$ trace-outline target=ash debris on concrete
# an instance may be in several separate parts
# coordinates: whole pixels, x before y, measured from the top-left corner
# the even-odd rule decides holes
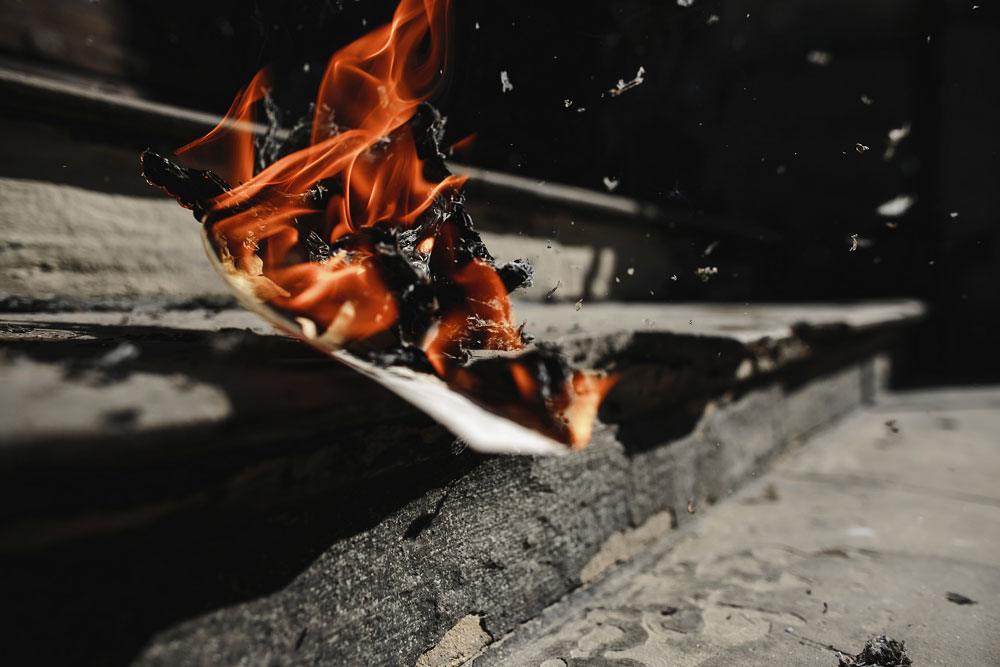
[[[959,593],[951,592],[947,592],[945,597],[949,601],[958,605],[972,605],[977,604],[977,601]]]
[[[853,657],[843,657],[839,659],[838,667],[908,667],[912,665],[910,658],[906,654],[904,642],[899,642],[883,634],[870,639],[859,654]]]

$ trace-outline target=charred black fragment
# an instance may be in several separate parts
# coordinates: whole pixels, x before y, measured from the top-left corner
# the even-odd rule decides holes
[[[495,265],[498,273],[508,293],[509,293],[522,286],[526,287],[532,285],[533,271],[533,267],[526,261],[519,258],[510,262],[499,265]]]
[[[363,253],[372,257],[380,276],[396,298],[399,308],[399,320],[397,326],[399,341],[404,344],[418,345],[437,313],[437,304],[426,261],[419,258],[414,248],[408,246],[400,247],[400,232],[395,228],[377,225],[363,228],[339,239],[330,246],[331,252]]]
[[[409,124],[416,146],[418,159],[441,163],[441,167],[444,168],[443,162],[444,156],[440,148],[444,135],[446,120],[437,109],[428,103],[424,102],[419,105]],[[445,177],[449,174],[445,168]]]
[[[566,358],[558,351],[546,346],[539,346],[517,356],[515,362],[521,366],[538,385],[537,398],[542,401],[547,401],[564,394],[566,385],[570,380],[573,373]],[[482,381],[481,385],[494,394],[491,399],[501,401],[521,398],[510,372],[511,357],[498,357],[475,360],[466,368]]]
[[[434,370],[423,350],[419,347],[399,345],[387,348],[354,353],[360,357],[374,364],[384,368],[392,366],[403,366],[418,371],[433,374]]]
[[[310,102],[304,115],[298,118],[289,130],[283,130],[284,114],[271,95],[266,94],[263,101],[263,107],[268,122],[266,131],[255,138],[255,175],[283,157],[308,146],[311,136],[315,107],[315,103]],[[336,134],[336,130],[330,134]]]
[[[905,644],[890,638],[883,634],[875,637],[868,641],[861,652],[856,657],[841,657],[839,661],[839,667],[910,667],[912,663],[905,651]]]
[[[196,218],[201,220],[207,211],[203,206],[210,200],[230,190],[230,186],[221,178],[211,171],[194,169],[183,167],[147,148],[140,156],[143,175],[147,182],[163,190],[176,199],[181,206],[193,210]]]

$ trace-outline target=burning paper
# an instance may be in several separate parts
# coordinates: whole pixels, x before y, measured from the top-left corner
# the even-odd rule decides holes
[[[508,293],[531,282],[531,267],[518,260],[501,265],[488,253],[462,203],[462,178],[448,173],[439,148],[444,121],[426,102],[443,72],[448,12],[448,0],[402,0],[391,22],[341,49],[329,61],[311,117],[281,136],[273,127],[261,140],[255,126],[258,106],[271,111],[268,75],[262,71],[238,97],[223,122],[206,136],[176,151],[185,162],[223,165],[215,171],[185,167],[149,151],[142,155],[145,178],[168,192],[200,219],[208,257],[242,303],[281,329],[376,380],[430,414],[476,449],[489,452],[552,453],[587,444],[597,409],[612,379],[571,369],[564,358],[548,348],[532,346],[514,319]]]

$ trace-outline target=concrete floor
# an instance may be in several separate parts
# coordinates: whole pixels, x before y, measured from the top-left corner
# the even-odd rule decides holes
[[[761,479],[714,506],[702,519],[662,535],[651,548],[590,586],[583,587],[504,638],[498,638],[470,663],[477,667],[512,666],[572,667],[837,665],[838,653],[855,656],[869,638],[881,633],[904,642],[914,665],[1000,665],[1000,389],[981,389],[886,395],[874,406],[850,416],[784,458]]]

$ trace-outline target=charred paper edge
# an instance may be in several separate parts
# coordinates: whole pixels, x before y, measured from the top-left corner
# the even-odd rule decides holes
[[[293,336],[380,384],[433,418],[476,451],[485,454],[561,455],[571,452],[570,447],[487,409],[452,389],[438,377],[403,367],[393,366],[384,368],[358,358],[345,351],[327,349],[313,343],[304,335],[300,326],[251,296],[233,282],[220,261],[208,232],[203,226],[201,235],[204,248],[213,267],[243,306],[262,317],[278,330]]]

